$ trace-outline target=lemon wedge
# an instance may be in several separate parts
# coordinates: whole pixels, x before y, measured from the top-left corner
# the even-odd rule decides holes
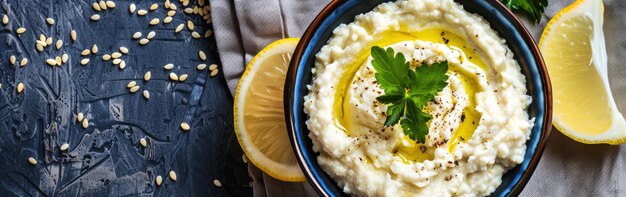
[[[579,142],[590,144],[606,143],[611,144],[620,144],[626,142],[626,121],[617,108],[611,93],[607,73],[607,61],[605,43],[602,27],[603,21],[603,0],[578,0],[558,13],[548,23],[540,39],[539,46],[544,58],[552,83],[554,102],[553,124],[560,131],[567,136]]]
[[[252,163],[264,172],[277,179],[291,182],[306,181],[293,152],[288,136],[283,110],[283,90],[286,75],[291,56],[299,40],[298,38],[288,38],[276,41],[267,46],[254,57],[248,65],[240,80],[235,94],[234,117],[234,127],[239,143],[246,155]]]

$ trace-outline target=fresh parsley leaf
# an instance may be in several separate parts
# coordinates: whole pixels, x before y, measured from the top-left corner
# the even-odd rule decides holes
[[[382,103],[388,105],[387,114],[387,118],[384,124],[387,127],[400,123],[405,134],[411,139],[419,143],[425,143],[425,137],[428,133],[428,127],[427,123],[432,117],[422,110],[427,104],[431,100],[448,85],[446,72],[448,71],[448,65],[447,61],[435,63],[431,65],[424,64],[419,66],[414,70],[410,69],[409,64],[402,53],[395,53],[392,48],[384,49],[375,45],[371,50],[373,59],[372,64],[377,72],[375,76],[381,88],[385,91],[385,95],[380,96],[376,99]]]
[[[541,14],[543,13],[545,8],[548,4],[548,0],[501,0],[505,6],[506,5],[509,9],[516,10],[523,10],[529,14],[533,19],[535,23],[539,22],[541,18]]]

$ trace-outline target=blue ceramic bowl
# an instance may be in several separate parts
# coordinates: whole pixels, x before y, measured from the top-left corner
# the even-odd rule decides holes
[[[333,180],[321,169],[316,160],[317,154],[312,149],[312,143],[308,135],[309,131],[304,122],[309,118],[303,111],[303,97],[308,94],[306,85],[311,83],[312,77],[311,72],[315,59],[315,55],[327,42],[332,35],[332,30],[340,24],[352,22],[356,15],[370,11],[379,4],[390,0],[370,0],[366,1],[352,0],[339,0],[332,2],[322,10],[305,32],[293,55],[286,79],[284,96],[286,120],[292,146],[304,173],[315,190],[322,196],[346,196]],[[550,82],[543,60],[532,38],[520,21],[497,0],[454,0],[463,5],[465,10],[483,16],[506,42],[520,65],[523,73],[526,77],[528,93],[534,99],[527,111],[532,117],[536,117],[530,138],[527,142],[527,149],[524,162],[510,170],[503,176],[501,184],[491,196],[515,196],[521,192],[532,174],[541,156],[551,128],[552,98]]]

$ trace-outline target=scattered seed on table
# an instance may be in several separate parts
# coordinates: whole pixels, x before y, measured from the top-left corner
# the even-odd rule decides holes
[[[175,30],[176,33],[177,31],[177,33],[183,30],[184,26],[184,24],[181,24],[177,26]]]
[[[43,46],[38,43],[37,45],[36,43],[36,49],[40,52],[42,52],[44,48],[43,47]]]
[[[173,18],[170,16],[168,16],[164,18],[163,22],[164,24],[168,24],[172,22]]]
[[[90,20],[97,21],[100,19],[100,15],[99,14],[95,14],[90,17],[92,19]]]
[[[69,55],[65,53],[64,54],[63,53],[61,57],[62,63],[66,63],[69,59]]]
[[[62,62],[62,59],[58,56],[55,57],[55,62],[57,66],[61,66]]]
[[[193,9],[191,8],[186,8],[185,7],[184,12],[188,14],[192,14],[193,13]]]
[[[218,187],[221,187],[222,185],[222,184],[219,180],[215,179],[213,182],[214,185]]]
[[[68,143],[64,143],[64,144],[60,146],[60,150],[62,151],[66,151],[69,147],[69,144]]]
[[[98,48],[96,44],[94,44],[91,49],[91,51],[94,55],[95,54],[98,52]]]
[[[151,5],[149,9],[152,11],[156,10],[157,8],[158,10],[158,5],[159,4],[155,3]]]
[[[28,161],[31,165],[36,165],[37,164],[37,160],[32,157],[30,157],[29,156]]]
[[[9,19],[7,15],[4,15],[2,18],[2,23],[5,25],[7,25],[9,21]]]
[[[144,90],[143,93],[142,93],[145,99],[149,99],[150,97],[149,91],[148,90]]]
[[[53,41],[52,38],[53,37],[48,37],[45,42],[46,42],[46,45],[51,45]]]
[[[166,0],[164,4],[164,7],[167,9],[169,9],[171,4],[169,0]]]
[[[203,6],[205,2],[204,0],[198,0],[198,4],[201,6]]]
[[[212,70],[210,74],[211,77],[213,77],[217,75],[219,71],[218,69],[214,69],[216,70]]]
[[[190,1],[188,0],[181,0],[181,2],[183,6],[187,6],[188,5]]]
[[[173,69],[174,65],[170,63],[171,64],[167,64],[163,67],[165,70],[169,70]]]
[[[90,54],[91,53],[90,49],[84,49],[81,53],[82,56],[86,56]]]
[[[35,42],[40,45],[42,45],[42,47],[46,47],[48,45],[45,41],[37,40]]]
[[[132,37],[132,38],[137,39],[139,39],[142,35],[142,33],[140,32],[135,32]]]
[[[89,124],[89,120],[86,118],[84,118],[82,122],[82,126],[84,129],[88,128]]]
[[[156,34],[154,31],[152,31],[148,33],[146,37],[148,40],[149,38],[149,40],[154,38]]]
[[[174,4],[171,4],[170,7],[171,10],[176,10],[177,8],[178,7]]]
[[[189,77],[188,76],[187,74],[182,74],[181,76],[180,74],[179,81],[184,82],[182,81],[187,81],[185,80]]]
[[[201,71],[205,69],[207,66],[206,64],[200,64],[197,66],[197,70]]]
[[[160,21],[160,19],[158,18],[154,18],[148,23],[151,25],[158,25]]]
[[[147,71],[144,75],[144,79],[145,81],[149,81],[151,78],[151,71]]]
[[[20,82],[19,84],[18,82],[17,88],[18,89],[16,89],[18,93],[22,93],[24,91],[25,87],[25,86],[24,84]]]
[[[167,16],[173,17],[176,13],[176,11],[172,10],[171,10],[167,12]]]
[[[115,52],[111,54],[111,57],[115,59],[117,59],[121,57],[122,55],[122,54],[118,52]]]
[[[126,66],[126,62],[123,60],[122,60],[119,65],[119,68],[123,70],[123,68],[124,70]]]
[[[206,57],[207,58],[205,53],[203,51],[199,51],[198,54],[199,58],[204,61],[205,59],[206,61]]]
[[[209,38],[212,34],[212,30],[207,30],[204,35],[205,38]]]
[[[145,138],[140,138],[139,142],[141,146],[146,147],[147,147],[147,142]]]
[[[48,25],[53,25],[55,22],[55,20],[51,18],[46,18],[46,23],[47,21]]]
[[[27,65],[28,63],[28,59],[26,58],[22,58],[22,60],[20,62],[20,67],[23,67]]]
[[[102,10],[106,10],[107,8],[106,2],[101,0],[100,2],[99,0],[99,6],[100,6]]]
[[[101,11],[102,10],[99,4],[97,3],[93,3],[92,6],[93,9],[97,11]]]
[[[147,11],[142,9],[138,10],[137,14],[140,16],[143,16],[147,14]]]
[[[155,181],[157,186],[160,186],[162,182],[162,178],[159,174],[159,176],[157,176]]]
[[[132,93],[133,93],[137,92],[140,88],[140,86],[135,86],[131,87],[129,91]]]
[[[138,42],[142,45],[146,45],[149,41],[150,40],[143,38],[145,39],[142,39]]]
[[[85,65],[89,63],[90,59],[89,58],[85,58],[80,61],[81,65]]]
[[[47,59],[46,62],[48,65],[52,66],[56,65],[56,63],[55,59]]]
[[[119,50],[121,52],[124,54],[127,54],[129,51],[129,49],[125,47],[120,47]]]
[[[77,39],[77,34],[75,30],[71,30],[71,33],[70,33],[72,41],[75,42]]]
[[[190,31],[193,31],[195,27],[194,23],[190,20],[187,21],[187,26]]]
[[[17,61],[16,56],[12,55],[11,55],[9,59],[11,65],[14,65],[16,62]]]
[[[178,81],[179,78],[178,77],[175,73],[170,73],[169,76],[170,79],[174,81]]]
[[[84,114],[81,112],[79,112],[76,117],[78,119],[75,119],[79,122],[81,122],[84,118]]]
[[[116,65],[120,64],[122,60],[120,59],[113,59],[112,63]]]
[[[177,176],[175,172],[174,171],[170,171],[169,174],[170,179],[174,181],[178,180],[177,179]]]
[[[116,4],[112,1],[106,1],[106,3],[107,7],[111,8],[115,8],[116,6]]]
[[[248,163],[248,160],[245,154],[242,154],[242,159],[244,163]]]
[[[129,10],[131,14],[135,12],[136,8],[136,5],[134,4],[130,4],[129,9]]]
[[[39,36],[39,40],[45,42],[46,38],[44,34],[40,34]]]
[[[16,32],[17,34],[21,34],[26,32],[26,28],[22,27],[21,27],[17,29]]]
[[[202,38],[201,37],[201,35],[199,33],[194,31],[194,32],[191,33],[191,36],[196,39]]]
[[[131,88],[135,86],[136,86],[137,83],[135,81],[131,81],[127,84],[127,88]]]
[[[107,61],[109,61],[111,59],[111,55],[107,54],[105,54],[102,56],[102,60]]]
[[[190,129],[190,125],[187,123],[186,122],[182,122],[180,126],[183,131],[189,131]]]
[[[63,45],[63,40],[59,39],[59,41],[58,39],[55,46],[57,50],[61,48]]]
[[[218,65],[216,64],[212,64],[209,66],[209,70],[212,70],[210,71],[217,69],[218,67]]]

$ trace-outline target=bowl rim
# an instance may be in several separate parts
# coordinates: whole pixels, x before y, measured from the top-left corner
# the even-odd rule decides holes
[[[284,112],[289,139],[296,158],[306,178],[318,195],[323,196],[331,196],[325,193],[319,180],[315,179],[312,174],[312,170],[306,163],[305,159],[300,152],[304,151],[297,144],[296,131],[293,126],[299,124],[294,121],[294,112],[291,110],[294,104],[293,96],[294,94],[297,76],[297,71],[303,54],[316,31],[328,16],[339,7],[351,0],[331,0],[320,12],[314,19],[303,34],[293,54],[286,77],[284,88]],[[517,27],[523,41],[527,43],[530,51],[536,60],[537,68],[541,83],[544,89],[543,94],[545,101],[543,107],[545,111],[544,115],[541,135],[537,147],[536,152],[532,157],[526,170],[518,182],[512,188],[508,196],[518,196],[526,185],[539,163],[549,136],[552,130],[552,107],[553,103],[551,82],[545,64],[544,60],[536,44],[527,29],[515,14],[498,0],[485,0],[491,1],[493,5],[504,9],[503,15],[507,15],[512,20],[513,26]]]

